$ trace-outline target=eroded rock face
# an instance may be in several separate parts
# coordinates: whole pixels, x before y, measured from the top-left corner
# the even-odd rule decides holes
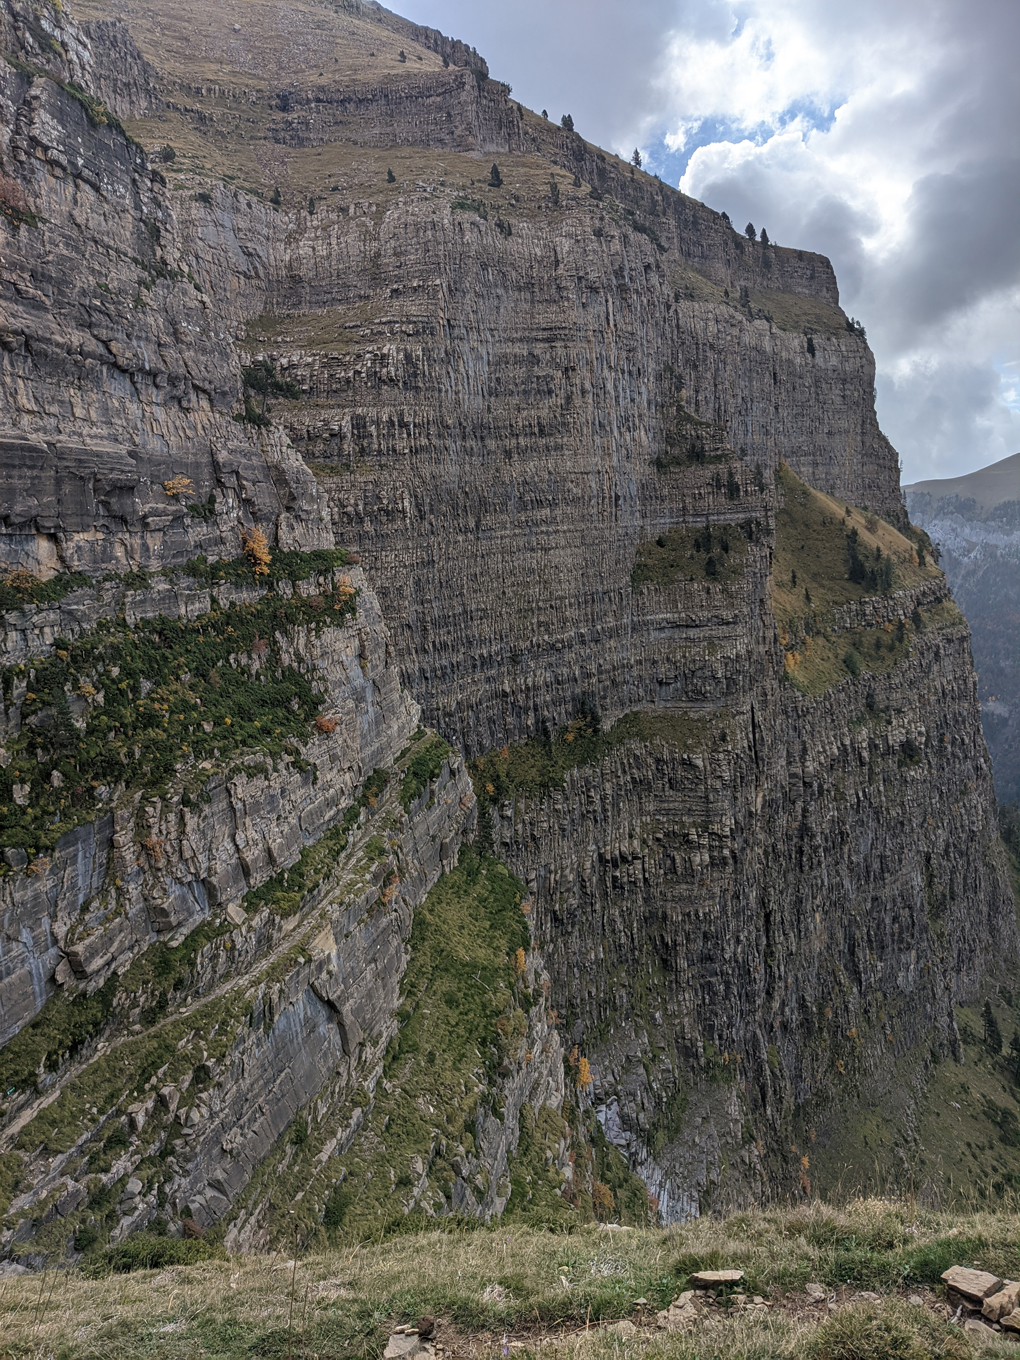
[[[964,623],[927,635],[894,675],[847,682],[818,700],[805,698],[766,675],[700,725],[625,744],[600,764],[571,771],[561,792],[504,805],[494,815],[495,842],[535,895],[535,932],[555,982],[555,1002],[574,1022],[573,1036],[590,1054],[604,1126],[650,1184],[665,1218],[684,1218],[710,1207],[728,1209],[763,1190],[761,1150],[795,1166],[781,1134],[796,1110],[817,1110],[816,1131],[823,1138],[845,1095],[863,1089],[899,1055],[921,1049],[949,1058],[959,1047],[953,1008],[978,989],[993,940],[1008,939],[1009,894],[997,862],[987,754],[980,738]]]
[[[181,935],[241,904],[246,894],[292,864],[342,817],[362,782],[377,768],[390,767],[417,726],[418,708],[400,689],[396,672],[387,663],[387,639],[376,602],[358,567],[346,574],[360,594],[357,617],[344,627],[296,630],[289,659],[314,676],[325,708],[337,730],[311,736],[297,761],[290,755],[276,762],[254,753],[238,760],[185,765],[176,786],[158,793],[136,785],[107,792],[105,815],[61,836],[53,852],[0,879],[3,929],[0,939],[0,1037],[9,1039],[36,1013],[58,984],[78,981],[93,990],[154,941]],[[185,618],[210,617],[210,627],[228,627],[223,616],[209,616],[210,601],[232,605],[259,598],[259,590],[199,589],[197,583],[161,581],[143,592],[79,592],[76,602],[60,611],[59,637],[67,638],[87,619],[92,627],[119,611],[130,618],[178,614]],[[40,620],[32,615],[12,616],[11,648],[2,658],[7,667],[39,651]],[[20,730],[24,683],[4,710],[2,731],[12,736]],[[321,587],[314,578],[298,588],[311,596]]]
[[[1016,957],[1016,929],[998,856],[967,636],[938,579],[834,610],[832,631],[914,629],[894,666],[839,675],[810,694],[791,686],[775,604],[777,470],[783,462],[816,487],[905,525],[894,454],[874,419],[874,362],[822,256],[745,241],[720,216],[520,108],[466,47],[354,2],[315,19],[356,66],[382,33],[405,60],[333,85],[292,78],[302,35],[276,49],[216,29],[203,52],[226,68],[215,87],[157,59],[149,0],[133,5],[127,29],[8,1],[1,34],[16,63],[0,65],[3,264],[0,562],[44,576],[85,571],[93,580],[45,606],[6,613],[4,734],[18,738],[32,669],[105,621],[198,620],[236,589],[187,577],[191,559],[235,560],[258,526],[268,553],[357,548],[358,617],[335,627],[285,627],[277,640],[298,672],[311,676],[332,728],[306,732],[285,759],[242,753],[197,775],[186,758],[158,790],[125,779],[45,857],[12,847],[1,880],[0,1022],[15,1036],[49,999],[122,997],[125,1015],[101,1014],[73,1051],[42,1045],[5,1116],[26,1168],[1,1239],[9,1255],[63,1249],[89,1217],[85,1174],[117,1197],[115,1237],[186,1209],[201,1227],[229,1218],[232,1246],[264,1246],[277,1232],[272,1177],[290,1171],[316,1231],[326,1214],[330,1162],[357,1145],[394,1035],[412,914],[476,830],[476,802],[460,753],[475,757],[598,709],[605,725],[634,712],[651,725],[553,790],[492,808],[494,844],[532,888],[536,946],[525,964],[531,985],[549,983],[550,1007],[534,996],[466,1147],[446,1148],[443,1186],[420,1153],[389,1169],[403,1210],[502,1212],[521,1118],[562,1109],[567,1093],[556,1008],[591,1065],[591,1093],[606,1131],[672,1220],[806,1182],[789,1133],[806,1111],[823,1132],[898,1059],[913,1066],[955,1051],[954,1002],[974,996],[992,960]],[[643,574],[652,546],[709,529],[734,557],[690,576]],[[149,158],[107,112],[154,148],[184,132],[215,166],[236,154],[249,189]],[[266,358],[292,387],[261,427],[244,408],[243,365]],[[458,749],[412,778],[418,710]],[[566,1177],[570,1158],[552,1120],[544,1157]],[[134,1174],[149,1155],[168,1167],[159,1183]],[[67,692],[68,722],[99,700]],[[319,856],[293,892],[280,875]],[[29,809],[31,785],[17,780],[11,805]],[[116,1079],[132,1099],[101,1108]],[[146,585],[115,580],[130,568],[153,573]]]
[[[170,565],[202,553],[234,556],[241,520],[275,524],[284,547],[324,546],[329,540],[313,480],[283,441],[230,420],[239,392],[239,367],[230,332],[231,318],[215,305],[194,272],[196,266],[215,272],[227,295],[236,295],[260,266],[238,248],[234,231],[198,202],[200,222],[172,209],[164,178],[106,117],[98,102],[110,94],[103,72],[119,70],[117,52],[135,50],[121,29],[119,46],[107,47],[105,28],[95,43],[68,19],[53,32],[58,58],[34,41],[30,20],[18,8],[7,12],[9,42],[21,33],[22,68],[0,72],[0,155],[8,173],[11,248],[5,250],[2,279],[4,408],[0,421],[0,448],[7,490],[0,527],[0,559],[41,572]],[[176,477],[190,480],[188,495],[168,496],[163,484]],[[86,91],[82,99],[72,98],[43,68]],[[97,70],[93,51],[103,50],[105,66]]]

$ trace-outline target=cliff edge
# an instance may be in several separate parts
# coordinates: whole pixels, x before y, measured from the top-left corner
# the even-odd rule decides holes
[[[304,1240],[446,1214],[673,1219],[828,1184],[808,1168],[907,1084],[912,1096],[896,1146],[918,1166],[926,1094],[964,1053],[957,1016],[1015,962],[1017,941],[966,632],[926,538],[906,521],[893,452],[874,419],[872,356],[822,256],[742,239],[721,216],[518,105],[472,49],[369,4],[251,3],[241,12],[148,0],[65,9],[4,0],[0,92],[2,290],[0,463],[11,491],[0,517],[3,695],[0,999],[5,1253],[31,1263],[101,1248],[135,1231],[209,1232],[238,1250],[279,1241],[295,1204]]]

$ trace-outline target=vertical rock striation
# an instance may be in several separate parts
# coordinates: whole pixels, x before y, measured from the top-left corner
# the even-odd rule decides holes
[[[0,875],[0,1059],[9,1078],[4,1148],[21,1159],[2,1239],[6,1253],[37,1260],[90,1231],[112,1239],[184,1211],[240,1248],[265,1245],[281,1232],[275,1184],[297,1199],[309,1235],[348,1214],[350,1184],[391,1185],[375,1215],[501,1212],[512,1197],[580,1204],[570,1156],[587,1085],[565,1074],[557,1011],[607,1133],[671,1220],[811,1184],[805,1139],[824,1138],[903,1063],[918,1077],[958,1050],[954,1010],[1016,953],[1016,926],[998,849],[966,628],[907,527],[893,452],[874,418],[874,361],[823,257],[742,239],[724,218],[517,105],[470,48],[357,1],[307,12],[253,0],[242,23],[153,0],[125,2],[122,25],[89,0],[81,18],[5,0],[0,95],[2,507],[4,868]],[[458,1140],[407,1034],[426,1022],[403,990],[415,924],[483,900],[496,926],[478,947],[499,987],[491,1034],[450,1076]],[[444,877],[476,830],[476,799],[460,751],[473,761],[493,845],[529,888],[536,950],[511,948],[525,902],[481,860]],[[561,751],[600,714],[594,757],[517,787],[484,771]],[[391,1104],[407,1097],[413,1147],[388,1130]],[[265,410],[251,398],[260,372],[277,386]],[[222,709],[221,683],[251,711]]]

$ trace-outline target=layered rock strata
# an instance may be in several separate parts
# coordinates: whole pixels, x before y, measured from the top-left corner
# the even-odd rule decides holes
[[[7,850],[10,871],[0,876],[0,1036],[10,1038],[36,1013],[58,985],[82,981],[94,990],[151,943],[192,930],[204,920],[240,906],[247,893],[290,865],[340,819],[362,781],[377,767],[389,767],[416,727],[417,711],[387,664],[387,641],[376,603],[358,567],[345,575],[359,593],[358,612],[346,627],[296,628],[280,660],[312,676],[331,730],[317,734],[275,761],[253,752],[227,762],[183,760],[175,783],[158,791],[139,783],[128,762],[121,785],[98,790],[102,815],[60,835],[51,853],[28,860],[24,851]],[[13,647],[2,657],[10,700],[3,712],[4,761],[19,760],[25,702],[37,674],[31,662],[48,628],[62,641],[119,613],[128,621],[178,616],[217,629],[230,628],[230,609],[257,601],[264,593],[252,588],[201,588],[186,579],[157,581],[143,591],[81,591],[47,614],[7,615]],[[83,712],[80,729],[87,731],[85,712],[103,709],[103,685],[116,685],[116,673],[96,677],[91,698],[71,694]],[[296,588],[311,598],[333,584],[314,576]],[[43,733],[55,719],[53,709],[43,709],[30,719]],[[258,644],[251,653],[231,661],[259,672]]]
[[[40,1036],[39,1062],[8,1113],[24,1164],[5,1249],[38,1256],[103,1221],[117,1237],[163,1213],[231,1226],[235,1246],[260,1246],[278,1232],[272,1181],[301,1196],[316,1228],[365,1147],[378,1149],[400,1210],[500,1212],[522,1123],[544,1121],[546,1170],[569,1195],[559,1008],[590,1070],[604,1128],[673,1219],[810,1183],[797,1120],[838,1120],[898,1058],[919,1072],[955,1050],[954,1003],[976,996],[994,959],[1013,960],[1017,935],[997,850],[965,628],[906,540],[874,522],[906,586],[851,551],[851,504],[905,527],[895,456],[874,419],[872,357],[821,256],[745,240],[720,216],[518,106],[469,49],[359,3],[290,13],[254,0],[238,28],[213,10],[193,36],[186,8],[125,0],[126,30],[7,0],[0,85],[4,319],[1,454],[13,491],[0,525],[0,561],[52,582],[86,571],[93,589],[7,623],[10,664],[29,670],[145,610],[193,623],[231,592],[185,579],[261,540],[266,555],[352,547],[361,553],[357,625],[280,627],[269,641],[296,700],[316,681],[294,752],[239,751],[203,774],[197,810],[182,795],[194,762],[183,753],[172,778],[109,785],[110,817],[84,817],[41,855],[52,824],[13,814],[28,849],[3,874],[8,1029]],[[401,1027],[398,1008],[410,917],[474,827],[474,800],[458,757],[410,741],[417,714],[397,675],[431,724],[472,759],[565,729],[578,714],[646,723],[555,788],[487,806],[494,842],[533,891],[536,944],[507,1015],[516,1027],[467,1147],[430,1131],[399,1171],[365,1120]],[[826,493],[817,546],[873,583],[822,610],[779,558],[783,464]],[[128,1034],[99,1017],[73,1055],[25,1023],[42,1003],[100,1005],[123,992]],[[181,983],[154,1045],[129,1033],[160,1001],[154,958]],[[7,733],[19,740],[28,681],[4,690]],[[94,578],[131,569],[154,573],[144,592]],[[260,372],[276,384],[269,404],[252,402]],[[114,1073],[133,1099],[108,1099]],[[230,661],[260,675],[254,652]],[[312,708],[335,727],[311,733]],[[371,589],[392,632],[389,654]]]
[[[536,902],[536,934],[555,982],[554,998],[590,1057],[606,1131],[647,1180],[667,1220],[735,1205],[798,1180],[805,1147],[793,1129],[798,1109],[820,1137],[871,1091],[876,1074],[905,1053],[950,1058],[959,1052],[953,1006],[974,996],[987,969],[989,940],[1009,941],[1010,900],[995,847],[994,810],[987,799],[988,763],[977,725],[966,628],[959,617],[945,628],[926,630],[894,674],[848,680],[820,698],[803,697],[769,677],[696,721],[662,711],[649,739],[629,741],[600,763],[571,772],[562,790],[541,798],[522,796],[492,810],[496,845],[531,888]]]
[[[94,1220],[101,1188],[109,1186],[120,1195],[114,1241],[164,1212],[177,1217],[186,1211],[204,1228],[222,1219],[299,1114],[324,1129],[325,1159],[354,1139],[364,1111],[351,1101],[357,1089],[372,1091],[393,1033],[412,912],[456,856],[459,839],[473,827],[474,803],[462,763],[448,764],[405,814],[394,792],[379,801],[314,898],[295,915],[282,919],[270,909],[226,912],[222,928],[197,957],[164,1019],[144,1024],[159,1004],[159,975],[127,973],[119,995],[128,1025],[73,1064],[13,1121],[3,1141],[24,1150],[26,1191],[10,1203],[3,1245],[25,1257],[51,1249],[47,1236],[64,1239],[80,1225]],[[235,1231],[236,1244],[256,1245],[266,1240],[259,1222],[271,1205],[247,1204]],[[111,1078],[124,1088],[120,1102],[97,1116],[88,1093]],[[346,1108],[349,1126],[338,1125],[338,1112]],[[144,1183],[133,1174],[143,1161]],[[164,1169],[153,1177],[154,1157]]]

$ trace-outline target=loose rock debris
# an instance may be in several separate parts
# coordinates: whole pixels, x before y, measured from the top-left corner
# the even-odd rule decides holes
[[[777,1301],[741,1290],[745,1272],[732,1269],[699,1272],[689,1277],[692,1287],[682,1292],[652,1318],[644,1298],[634,1300],[634,1318],[585,1325],[539,1335],[530,1331],[526,1340],[483,1334],[468,1337],[453,1334],[441,1341],[436,1333],[441,1324],[431,1317],[421,1319],[418,1326],[397,1326],[390,1336],[382,1360],[459,1360],[464,1357],[490,1354],[494,1346],[501,1346],[504,1356],[525,1346],[536,1348],[582,1333],[603,1331],[631,1339],[643,1333],[651,1339],[657,1331],[684,1332],[735,1309],[747,1316],[767,1316],[771,1310],[821,1320],[842,1308],[863,1303],[880,1303],[884,1296],[873,1291],[828,1286],[814,1281]],[[1020,1342],[1020,1281],[1005,1280],[991,1273],[956,1265],[942,1274],[947,1293],[945,1301],[930,1291],[910,1293],[906,1300],[911,1306],[926,1307],[958,1325],[968,1334],[1002,1334]],[[482,1296],[497,1297],[495,1291],[509,1298],[500,1286],[490,1285]]]
[[[944,1272],[941,1278],[947,1289],[947,1297],[965,1331],[976,1333],[991,1331],[1005,1331],[1016,1336],[1020,1333],[1020,1282],[1002,1279],[987,1272],[955,1265]]]

